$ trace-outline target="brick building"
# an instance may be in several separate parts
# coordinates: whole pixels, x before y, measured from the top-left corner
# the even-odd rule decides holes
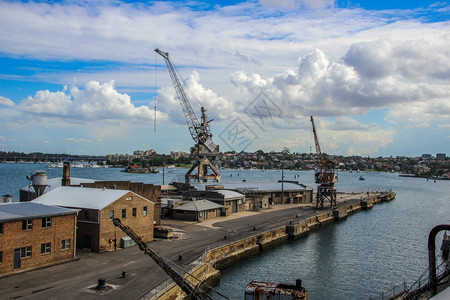
[[[69,208],[75,208],[80,210],[77,220],[77,235],[76,242],[77,248],[83,248],[98,252],[111,251],[120,246],[127,239],[127,235],[113,225],[112,219],[116,217],[121,219],[122,223],[129,226],[140,236],[146,241],[153,241],[154,213],[154,203],[138,194],[128,190],[110,189],[102,188],[66,187],[62,186],[54,189],[33,200],[34,203],[39,203]]]
[[[74,245],[75,237],[77,210],[38,204],[36,203],[26,202],[24,203],[0,203],[0,275],[12,272],[41,266],[50,265],[58,262],[70,260],[75,258],[76,252]]]
[[[145,184],[141,182],[119,181],[96,181],[94,182],[71,183],[71,186],[82,186],[86,188],[104,188],[109,189],[128,190],[133,192],[154,203],[154,212],[153,216],[155,225],[160,225],[161,213],[161,186],[157,185],[149,184]]]

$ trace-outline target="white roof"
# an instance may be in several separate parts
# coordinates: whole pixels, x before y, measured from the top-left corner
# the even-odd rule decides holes
[[[65,207],[78,208],[96,209],[100,210],[119,199],[121,197],[128,193],[134,193],[128,190],[108,189],[73,187],[58,187],[33,200],[32,202]]]
[[[189,201],[184,204],[179,206],[179,207],[174,208],[174,210],[195,211],[203,211],[207,210],[220,208],[225,207],[221,205],[207,200],[195,200],[193,201]]]
[[[76,210],[58,207],[29,202],[13,202],[11,203],[0,203],[0,221],[9,221],[41,217],[52,216],[66,215],[71,214],[75,214],[78,212]]]

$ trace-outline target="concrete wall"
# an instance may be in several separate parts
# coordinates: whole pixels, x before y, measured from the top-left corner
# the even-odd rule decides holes
[[[51,226],[46,228],[42,228],[42,218],[38,218],[32,219],[32,230],[22,231],[22,220],[6,222],[3,223],[4,229],[2,234],[0,234],[0,251],[3,252],[3,259],[0,265],[0,274],[5,274],[14,271],[18,271],[40,266],[53,264],[62,261],[69,260],[75,258],[75,242],[76,214],[61,216],[53,216]],[[19,248],[32,246],[31,257],[22,258],[20,261],[21,265],[20,269],[14,270],[14,250]],[[50,243],[50,253],[41,254],[41,244]],[[61,242],[66,239],[70,239],[70,249],[61,250]]]
[[[294,224],[284,226],[219,247],[210,250],[204,254],[204,262],[197,268],[208,268],[212,265],[215,268],[221,268],[229,264],[234,262],[243,257],[254,254],[273,245],[284,241],[290,238],[297,238],[308,234],[310,230],[317,228],[325,224],[343,219],[348,215],[361,210],[363,201],[367,201],[372,204],[393,200],[396,194],[391,191],[379,197],[367,195],[367,199],[362,199],[360,203],[354,204],[350,204],[339,210],[333,211],[328,211],[306,219]],[[162,295],[156,298],[165,300],[170,299],[174,299],[178,297],[183,298],[181,289],[175,285]],[[201,273],[198,278],[201,280],[216,276],[216,273],[208,269],[210,271]]]

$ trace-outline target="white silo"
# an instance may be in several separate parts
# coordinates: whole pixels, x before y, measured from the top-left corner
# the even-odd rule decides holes
[[[47,182],[47,175],[44,171],[38,170],[40,171],[36,171],[36,173],[31,176],[32,185],[34,189],[36,196],[37,197],[38,197],[45,193],[46,188],[48,187]]]

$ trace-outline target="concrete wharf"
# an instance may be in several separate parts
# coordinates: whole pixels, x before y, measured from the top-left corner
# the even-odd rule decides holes
[[[204,279],[213,278],[217,279],[218,269],[247,255],[251,255],[290,238],[298,238],[312,230],[328,223],[342,219],[353,213],[363,209],[370,209],[374,204],[392,200],[396,195],[392,191],[345,194],[338,194],[336,210],[315,210],[313,204],[294,204],[278,205],[266,210],[255,212],[244,212],[233,214],[227,217],[207,220],[202,222],[192,222],[162,219],[162,225],[170,227],[174,230],[176,239],[157,239],[148,245],[159,254],[172,261],[182,268],[191,272]],[[132,247],[102,254],[78,250],[76,260],[45,268],[41,268],[20,273],[15,273],[0,277],[0,288],[2,292],[2,299],[97,299],[103,297],[110,299],[170,299],[181,292],[158,265],[136,247]],[[108,288],[99,290],[95,289],[99,278],[105,279]]]

